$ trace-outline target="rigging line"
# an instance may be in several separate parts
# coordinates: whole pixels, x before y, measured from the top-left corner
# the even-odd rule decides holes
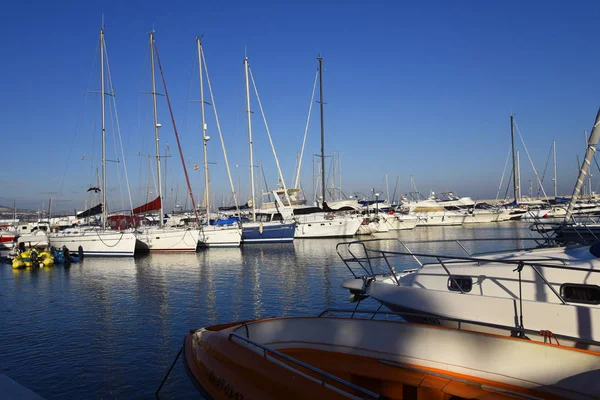
[[[79,130],[81,121],[81,116],[79,115],[76,120],[75,129],[73,132],[73,135],[70,142],[71,144],[68,154],[67,159],[64,170],[58,195],[61,196],[64,185],[66,175],[73,149],[73,144]],[[98,41],[96,48],[94,52],[94,57],[88,75],[87,83],[87,87],[89,87],[91,76],[93,72],[94,66],[96,62],[98,51],[100,45],[100,41]],[[89,92],[88,94],[86,89],[84,104],[84,109],[83,113],[85,118],[87,108],[88,98]]]
[[[277,167],[279,176],[281,180],[285,192],[285,196],[287,200],[289,205],[291,205],[291,202],[287,188],[281,171],[279,162],[274,146],[268,125],[260,99],[258,92],[252,72],[249,66],[248,67],[249,72],[261,112],[269,140],[273,153]]]
[[[109,106],[108,110],[111,129],[113,140],[113,150],[116,157],[118,158],[117,153],[116,139],[115,135],[115,131],[116,107],[113,111],[113,107],[110,106],[112,100],[114,101],[114,90],[112,81],[110,75],[110,69],[107,58],[106,66],[108,86],[111,93],[112,98],[113,99],[109,99]],[[124,210],[125,208],[122,187],[122,180],[120,168],[117,167],[117,175],[118,179],[119,193],[121,200],[121,209]],[[104,46],[103,51],[105,58],[107,55],[106,44],[104,41]]]
[[[509,145],[509,149],[508,153],[504,166],[503,171],[495,200],[499,200],[498,199],[500,193],[504,178],[508,162],[509,159],[511,154],[511,148]]]
[[[308,116],[305,129],[302,145],[300,156],[298,162],[297,172],[294,183],[294,188],[298,188],[299,183],[302,160],[304,152],[307,135],[309,127],[310,120],[314,99],[318,77],[319,71],[317,67],[316,71],[314,83],[309,107]]]
[[[193,208],[196,219],[197,224],[200,222],[197,209],[195,203],[192,190],[187,172],[187,168],[185,164],[185,160],[183,154],[179,137],[177,130],[168,92],[165,79],[160,60],[156,43],[154,40],[154,50],[156,54],[158,66],[160,71],[164,89],[165,89],[165,96],[167,100],[169,111],[170,113],[174,131],[177,142],[180,155],[188,188],[189,193]],[[199,229],[202,229],[201,225]]]
[[[106,59],[107,67],[107,71],[108,77],[112,98],[112,102],[114,110],[115,121],[119,138],[119,142],[121,149],[121,153],[122,159],[129,200],[130,209],[133,210],[133,206],[131,193],[127,170],[126,161],[126,157],[125,157],[120,126],[116,104],[116,99],[112,77],[108,56],[106,48],[106,41],[104,41],[104,50]],[[119,178],[119,184],[121,184],[121,180]]]
[[[115,116],[113,113],[113,108],[109,106],[109,116],[111,128],[111,131],[113,139],[113,150],[115,155],[118,155],[117,150],[115,132]],[[119,190],[119,194],[121,198],[121,210],[125,209],[123,194],[122,189],[122,179],[120,171],[120,168],[117,167],[117,173]],[[109,78],[108,84],[110,88],[111,83]],[[110,99],[109,102],[110,104]]]
[[[209,76],[207,64],[205,58],[203,48],[201,54],[202,62],[204,66],[204,70],[206,75],[207,86],[208,86],[211,99],[212,106],[214,113],[217,127],[223,152],[224,159],[229,181],[232,192],[234,202],[239,216],[239,220],[240,224],[242,219],[237,196],[232,178],[226,150],[221,128],[220,123],[218,116],[216,104],[213,93],[212,88],[211,82]]]
[[[545,174],[546,173],[550,158],[552,156],[553,146],[554,145],[551,145],[550,150],[546,163],[542,176],[541,181],[542,184],[544,182]],[[539,187],[536,196],[537,197],[539,197],[540,192],[540,188]],[[540,187],[542,186],[540,183]]]
[[[90,169],[88,175],[88,181],[92,180],[92,175],[94,175],[94,165],[95,157],[94,159],[95,151],[95,141],[93,140],[91,141],[92,145],[92,153],[91,151],[92,157],[91,155]],[[95,132],[96,128],[96,118],[94,118],[92,122],[92,132]]]
[[[531,158],[526,145],[518,127],[516,120],[517,119],[513,119],[514,124],[524,147],[529,160],[535,175],[537,179],[546,200],[548,200],[548,197],[539,179],[539,176]]]
[[[513,177],[513,172],[512,168],[510,169],[509,180],[507,181],[507,185],[505,193],[504,199],[507,199],[508,198],[508,194]]]

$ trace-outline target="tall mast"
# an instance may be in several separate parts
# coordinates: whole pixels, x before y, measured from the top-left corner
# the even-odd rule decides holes
[[[322,187],[322,203],[326,201],[326,193],[325,172],[325,168],[324,135],[324,102],[323,97],[322,62],[322,58],[319,54],[318,60],[319,64],[319,77],[320,99],[320,114],[321,136],[321,169],[322,175],[321,179]]]
[[[557,174],[556,155],[556,142],[557,141],[553,140],[553,157],[554,177],[554,196],[556,200],[557,194]]]
[[[106,176],[105,131],[105,96],[104,69],[104,32],[102,27],[100,31],[100,51],[101,73],[101,116],[102,150],[102,189],[101,187],[102,195],[102,225],[103,229],[106,229],[107,210],[106,197]]]
[[[248,124],[249,146],[249,153],[251,189],[252,211],[252,221],[256,221],[255,196],[254,171],[253,156],[253,148],[252,133],[251,120],[250,97],[249,85],[248,66],[248,57],[245,57],[244,62],[245,75],[246,91],[246,98],[247,114]]]
[[[389,195],[389,191],[388,176],[389,175],[385,174],[386,191],[386,195],[387,201],[391,203],[391,201]]]
[[[587,144],[585,157],[580,169],[578,176],[565,217],[564,224],[566,224],[570,221],[575,205],[580,193],[581,188],[584,184],[586,176],[588,172],[597,147],[598,142],[600,138],[600,109],[597,114],[595,122]]]
[[[591,199],[593,197],[592,186],[592,179],[591,181],[592,175],[590,170],[588,173],[588,194]],[[586,151],[587,149],[587,130],[588,129],[584,130],[584,137],[586,144]]]
[[[517,163],[515,156],[514,133],[514,117],[511,113],[510,117],[511,135],[512,156],[513,172],[513,181],[514,197],[515,205],[519,204],[518,203],[518,197],[517,174],[516,161]]]
[[[342,180],[341,163],[340,152],[338,149],[338,166],[339,180],[339,184],[340,198],[342,201],[342,195],[343,197],[342,190]]]
[[[206,134],[207,126],[205,120],[205,107],[203,87],[202,53],[202,46],[200,37],[197,37],[198,57],[200,92],[200,97],[202,121],[203,150],[204,160],[205,188],[205,202],[207,218],[207,224],[210,225],[210,191],[209,172],[207,154],[207,144],[210,138]]]
[[[149,34],[150,42],[151,65],[152,85],[153,107],[154,124],[155,142],[156,165],[157,175],[157,184],[160,201],[159,227],[163,227],[163,214],[162,189],[160,157],[159,140],[159,128],[162,126],[158,123],[157,116],[157,98],[155,76],[154,47],[154,33],[152,30]]]

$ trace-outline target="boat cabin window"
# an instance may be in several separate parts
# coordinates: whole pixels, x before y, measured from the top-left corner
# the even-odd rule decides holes
[[[577,303],[596,304],[600,304],[600,287],[596,285],[591,285],[569,283],[561,285],[560,293],[564,300],[568,302]]]
[[[269,214],[256,214],[256,221],[259,222],[270,222],[271,218],[271,215]]]
[[[470,292],[472,289],[472,277],[469,276],[453,275],[454,279],[448,278],[448,282],[447,284],[448,290],[460,292],[462,288],[462,292]]]
[[[283,219],[281,214],[279,213],[275,213],[274,215],[273,213],[272,221],[282,221]]]

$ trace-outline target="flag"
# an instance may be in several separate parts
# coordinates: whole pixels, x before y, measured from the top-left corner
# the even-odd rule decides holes
[[[197,166],[196,164],[194,167],[194,170],[198,170],[199,168],[198,164]]]

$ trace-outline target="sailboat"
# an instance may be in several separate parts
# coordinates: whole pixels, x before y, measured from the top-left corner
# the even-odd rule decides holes
[[[197,228],[193,227],[180,228],[164,226],[164,217],[162,197],[161,167],[159,143],[159,129],[162,125],[158,123],[154,54],[155,50],[154,33],[152,30],[149,34],[150,42],[150,55],[151,65],[154,126],[156,159],[158,197],[150,202],[134,209],[132,213],[136,214],[159,211],[158,226],[143,226],[138,228],[135,233],[137,239],[136,250],[141,251],[164,251],[187,252],[195,252],[198,245],[199,232]]]
[[[101,81],[101,111],[102,157],[102,182],[100,190],[102,194],[102,203],[83,212],[86,217],[102,214],[102,226],[81,226],[47,234],[50,245],[56,248],[66,247],[72,252],[77,252],[81,246],[84,256],[134,256],[136,239],[131,231],[116,231],[107,229],[106,174],[105,118],[105,84],[104,61],[106,51],[103,26],[100,31],[100,59]]]
[[[264,207],[260,213],[282,214],[284,220],[292,220],[296,222],[295,233],[296,238],[350,237],[356,234],[363,220],[359,218],[342,213],[334,213],[325,203],[326,199],[324,139],[324,123],[322,67],[322,58],[319,56],[320,107],[321,115],[321,148],[322,196],[321,207],[310,207],[306,205],[305,200],[296,198],[301,189],[295,188],[289,189],[285,188],[272,191],[275,201],[271,209]]]
[[[203,226],[200,238],[200,245],[208,247],[239,247],[241,243],[242,229],[236,225],[228,225],[220,226],[216,224],[211,226],[211,217],[210,186],[209,171],[207,155],[207,145],[210,137],[206,135],[207,127],[205,120],[205,107],[203,81],[203,66],[204,54],[200,37],[196,38],[198,50],[198,60],[200,83],[200,98],[202,121],[203,151],[204,159],[205,191],[205,201],[207,221],[207,225]],[[226,162],[230,183],[232,183],[228,164]],[[223,156],[227,158],[225,151]],[[232,193],[234,191],[232,184]],[[215,106],[213,100],[213,108]]]
[[[261,221],[257,221],[257,214],[255,194],[253,154],[252,128],[251,121],[250,95],[249,86],[249,67],[248,58],[245,57],[244,62],[246,93],[246,99],[249,142],[249,163],[251,187],[251,210],[252,222],[244,223],[242,231],[242,241],[244,244],[257,243],[266,243],[273,242],[277,243],[292,242],[295,234],[295,222],[285,222],[279,217],[279,221],[272,219]]]

